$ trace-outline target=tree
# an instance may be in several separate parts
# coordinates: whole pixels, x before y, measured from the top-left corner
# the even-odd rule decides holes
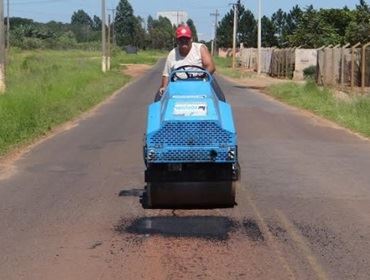
[[[221,47],[232,47],[233,35],[233,17],[234,19],[233,12],[232,8],[221,20],[217,28],[217,37],[218,45]]]
[[[192,19],[188,19],[186,23],[188,25],[192,32],[192,36],[194,41],[196,42],[198,41],[198,37],[196,28]]]
[[[11,29],[15,28],[14,29],[20,26],[29,25],[34,24],[34,21],[31,19],[22,18],[18,17],[10,17],[9,22],[10,20],[10,27]]]
[[[97,31],[101,31],[102,27],[102,22],[100,18],[98,16],[94,15],[93,17],[92,30]]]
[[[312,5],[307,8],[298,24],[298,26],[294,32],[289,38],[290,43],[296,46],[300,46],[308,48],[316,48],[320,47],[324,45],[337,44],[340,40],[340,35],[338,35],[336,29],[329,23],[322,18],[322,14],[313,8]]]
[[[127,0],[120,0],[116,9],[116,13],[114,21],[115,21],[115,28],[117,44],[119,46],[134,45],[136,44],[135,37],[139,35],[135,33],[141,29],[137,26],[141,24],[140,23],[133,13],[133,8]]]
[[[237,42],[242,43],[247,47],[256,47],[257,45],[257,22],[253,14],[250,10],[246,10],[242,4],[239,10],[239,18],[238,37]]]
[[[277,45],[280,47],[286,44],[286,40],[287,40],[286,36],[287,20],[287,14],[280,9],[272,15],[271,20],[275,28],[275,34],[277,41]]]
[[[257,23],[251,11],[247,9],[245,9],[243,5],[240,5],[238,11],[238,19],[237,38],[237,44],[244,43],[248,47],[255,47],[257,44]],[[219,24],[217,30],[218,38],[219,45],[223,47],[232,47],[233,41],[233,28],[234,10],[230,8],[230,10],[221,20]]]
[[[265,16],[263,16],[261,20],[261,26],[262,24],[261,32],[261,36],[262,46],[265,47],[271,47],[276,46],[278,45],[278,41],[275,34],[276,34],[276,30],[275,25],[274,25],[272,20]]]
[[[76,12],[74,12],[71,18],[71,25],[81,25],[86,26],[90,28],[92,28],[93,24],[93,20],[91,18],[84,10],[81,9]]]
[[[158,20],[153,20],[151,24],[151,28],[149,30],[148,28],[150,46],[155,49],[164,49],[168,50],[172,48],[174,45],[174,31],[171,23],[169,19],[165,17],[160,16]]]
[[[152,29],[153,27],[153,22],[154,20],[152,16],[150,14],[147,19],[147,29],[148,31]]]
[[[95,32],[93,32],[93,29],[94,23],[90,16],[83,10],[79,10],[76,12],[74,12],[71,18],[71,28],[74,34],[77,41],[78,42],[84,42],[95,41],[97,36]]]
[[[296,30],[302,18],[304,12],[300,9],[298,5],[295,5],[289,12],[286,16],[286,25],[282,32],[282,35],[283,39],[281,43],[281,46],[286,46],[288,45],[293,46],[290,42],[290,37]]]
[[[345,33],[345,37],[346,41],[352,44],[359,42],[366,43],[370,41],[370,8],[364,0],[360,0],[358,6],[357,4],[356,9],[353,13],[353,19],[347,27]]]
[[[346,30],[349,25],[354,19],[354,13],[352,12],[347,8],[342,8],[344,9],[320,9],[319,14],[320,18],[335,29],[337,34],[342,38],[340,43],[344,43],[344,39],[346,31]]]
[[[145,48],[145,36],[144,23],[144,19],[140,17],[135,17],[136,21],[134,25],[134,34],[137,34],[134,36],[133,45],[138,47],[141,48]]]

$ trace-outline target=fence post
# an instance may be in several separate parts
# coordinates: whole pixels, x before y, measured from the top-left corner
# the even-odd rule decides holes
[[[355,48],[359,46],[360,45],[362,44],[359,41],[358,43],[351,47],[351,92],[353,92],[354,86],[354,54]]]
[[[327,63],[328,65],[327,60],[327,50],[325,49],[330,48],[332,47],[331,43],[330,45],[323,48],[324,53],[323,62],[324,60],[323,67],[323,85],[326,86],[327,86]]]
[[[341,45],[339,44],[338,44],[334,46],[332,50],[332,65],[333,63],[332,68],[332,82],[333,86],[336,86],[337,85],[336,76],[336,58],[335,60],[336,49]]]
[[[287,48],[287,50],[286,48],[284,52],[285,56],[285,77],[287,80],[288,76],[288,55],[290,48]]]
[[[277,62],[277,77],[280,78],[280,50],[281,49],[277,50],[275,58]]]
[[[325,49],[325,45],[321,46],[321,47],[316,49],[317,51],[317,57],[316,62],[317,60],[316,73],[316,82],[319,83],[319,80],[320,78],[323,85],[326,83],[324,83],[323,72],[324,67],[321,63],[320,65],[320,51],[324,50]],[[322,60],[324,59],[323,57]],[[325,56],[325,53],[324,54]]]
[[[344,62],[344,50],[349,46],[351,45],[348,43],[343,46],[342,45],[341,52],[341,74],[340,72],[341,76],[340,78],[341,82],[341,87],[343,91],[344,88],[344,65],[345,67]]]
[[[366,49],[370,44],[370,42],[369,42],[363,46],[362,49],[362,67],[361,80],[361,84],[362,92],[364,95],[365,89],[365,81],[366,63]]]
[[[272,47],[270,55],[270,64],[269,71],[269,75],[272,76],[274,69],[273,70],[274,65],[273,64],[274,52],[276,48],[277,47]]]
[[[285,69],[285,49],[282,49],[280,55],[281,64],[281,68],[280,71],[281,69],[280,77],[284,78],[282,77],[284,77]]]
[[[290,76],[292,80],[294,76],[295,66],[296,52],[297,48],[292,48],[290,63]]]

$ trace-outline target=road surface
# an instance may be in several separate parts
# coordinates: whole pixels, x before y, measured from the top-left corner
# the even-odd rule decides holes
[[[242,180],[237,193],[238,206],[233,209],[192,211],[142,210],[138,197],[144,188],[142,150],[142,140],[146,122],[146,107],[152,100],[160,81],[161,65],[156,66],[93,112],[70,128],[36,145],[15,162],[12,171],[0,175],[0,280],[22,279],[79,279],[221,279],[370,279],[370,142],[319,119],[279,103],[242,85],[219,78],[228,100],[233,106],[239,137],[239,150],[242,173]]]

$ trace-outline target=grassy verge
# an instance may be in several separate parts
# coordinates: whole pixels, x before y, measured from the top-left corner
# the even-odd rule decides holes
[[[21,51],[13,50],[10,56],[10,63],[7,69],[7,90],[5,94],[0,96],[0,155],[4,155],[9,150],[22,144],[27,143],[44,134],[54,127],[73,118],[97,104],[128,82],[130,78],[122,74],[120,64],[135,63],[145,63],[152,64],[163,54],[151,52],[144,52],[137,55],[126,55],[121,52],[112,60],[112,70],[104,74],[101,71],[101,62],[100,53],[96,52],[76,51]]]
[[[281,85],[274,85],[268,89],[268,93],[280,100],[291,105],[308,110],[316,114],[331,120],[345,127],[369,137],[370,137],[370,97],[362,97],[352,98],[348,100],[341,100],[333,96],[333,93],[328,89],[322,89],[316,86],[315,82],[308,82],[304,85],[298,85],[293,83],[289,83]]]
[[[304,85],[291,82],[288,83],[278,84],[268,87],[267,93],[281,101],[296,107],[305,109],[325,118],[332,120],[340,125],[370,138],[370,97],[362,97],[350,98],[347,100],[343,100],[336,98],[330,90],[317,87],[315,83],[310,81]],[[234,70],[231,69],[231,59],[220,58],[216,58],[215,61],[217,67],[217,71],[224,75],[233,78],[244,78],[243,72],[238,69]],[[248,74],[253,76],[253,73]]]
[[[218,57],[214,57],[215,65],[216,63],[217,72],[228,77],[233,78],[240,79],[248,77],[251,77],[256,74],[250,72],[243,71],[240,68],[232,69],[232,58],[230,57],[224,58]]]

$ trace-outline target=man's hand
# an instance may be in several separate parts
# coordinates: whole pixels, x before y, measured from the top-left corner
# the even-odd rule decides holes
[[[162,76],[162,80],[161,85],[158,92],[159,92],[160,96],[162,96],[168,84],[168,77],[166,76]]]
[[[159,90],[160,95],[162,96],[165,90],[165,87],[161,87]]]

